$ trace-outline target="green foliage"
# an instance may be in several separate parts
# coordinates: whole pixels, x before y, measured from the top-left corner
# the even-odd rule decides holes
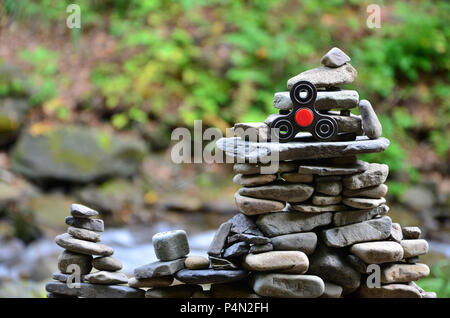
[[[417,281],[417,284],[422,288],[427,291],[431,291],[435,292],[439,298],[450,298],[450,261],[447,259],[441,261],[431,267],[430,275],[426,278]]]

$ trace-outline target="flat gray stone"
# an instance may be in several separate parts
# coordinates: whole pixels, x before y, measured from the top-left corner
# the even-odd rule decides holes
[[[232,227],[232,223],[230,222],[226,222],[221,224],[219,228],[216,232],[211,242],[207,252],[209,256],[220,256],[223,248],[224,248],[225,243],[228,236]]]
[[[87,298],[144,298],[144,291],[127,286],[109,285],[105,285],[84,283],[80,283],[80,288],[69,288],[65,283],[59,282],[48,282],[46,285],[46,291],[59,294]]]
[[[78,239],[83,240],[94,242],[98,242],[102,240],[100,234],[93,231],[77,228],[70,226],[69,225],[67,232],[69,234],[74,237]]]
[[[244,186],[255,186],[264,185],[272,182],[276,180],[277,179],[277,175],[269,174],[247,175],[238,174],[234,176],[233,181],[235,183]]]
[[[74,270],[73,268],[69,270],[70,265],[76,265],[79,269],[79,273],[82,275],[90,273],[92,269],[92,256],[90,255],[76,253],[65,250],[59,255],[58,260],[58,268],[61,273],[68,274],[72,274]]]
[[[375,139],[381,137],[382,133],[382,126],[378,118],[369,101],[365,100],[361,100],[359,103],[359,108],[362,120],[362,127],[365,135],[371,139]]]
[[[257,164],[241,163],[236,163],[233,167],[233,171],[238,174],[247,175],[255,175],[262,174],[261,168],[263,167],[267,167],[268,165]],[[296,164],[292,162],[279,162],[278,165],[277,173],[289,172],[298,170],[297,169],[297,164]]]
[[[137,279],[145,279],[149,278],[165,276],[169,276],[174,274],[178,271],[184,268],[185,259],[181,258],[176,260],[164,262],[159,261],[150,263],[139,267],[134,270],[134,274]]]
[[[182,285],[177,285],[166,287],[154,288],[150,289],[145,292],[145,298],[191,298],[195,293],[203,291],[202,287],[198,285],[192,285],[180,284]]]
[[[389,237],[391,230],[392,220],[387,216],[383,216],[383,217],[362,222],[329,229],[322,231],[322,236],[325,243],[331,247],[343,247],[362,242],[383,240]]]
[[[297,82],[302,80],[312,82],[317,88],[326,87],[338,86],[351,83],[354,81],[358,74],[351,64],[347,63],[337,68],[331,68],[326,66],[322,66],[312,69],[303,72],[291,78],[287,81],[287,85],[288,89]]]
[[[342,294],[343,290],[344,289],[340,286],[336,284],[326,281],[324,281],[325,286],[325,290],[321,297],[322,298],[340,298]]]
[[[403,248],[404,252],[404,257],[407,258],[413,257],[421,255],[428,253],[429,246],[427,241],[423,239],[405,239],[407,240],[402,240],[400,243]]]
[[[392,223],[391,234],[389,238],[389,239],[394,241],[397,242],[402,242],[400,241],[404,238],[403,237],[401,226],[399,223]]]
[[[235,234],[233,235],[228,237],[228,242],[239,242],[237,241],[245,242],[249,244],[258,244],[256,245],[266,244],[271,242],[270,238],[269,238],[262,236],[258,236],[247,234]]]
[[[386,203],[386,202],[385,198],[376,199],[362,198],[357,198],[345,197],[342,199],[342,203],[350,207],[357,209],[370,209],[375,208],[381,205]]]
[[[307,174],[303,174],[288,172],[284,173],[281,173],[280,177],[286,181],[286,182],[295,183],[312,183],[314,178],[313,175]]]
[[[187,233],[183,230],[174,230],[172,231],[162,232],[155,234],[152,238],[152,243],[154,247],[155,253],[158,259],[162,261],[170,261],[178,259],[183,257],[189,254],[190,250],[188,242]]]
[[[73,227],[78,228],[84,229],[97,232],[103,232],[104,230],[104,225],[103,220],[97,219],[80,218],[71,216],[67,216],[65,219],[65,223]]]
[[[279,183],[277,184],[269,185],[247,188],[243,188],[239,189],[238,193],[243,196],[265,199],[282,201],[293,202],[302,202],[310,198],[314,191],[314,189],[312,186],[304,184],[293,184]]]
[[[270,237],[294,233],[309,231],[317,227],[330,224],[332,220],[332,213],[317,213],[285,212],[279,212],[259,216],[256,223],[264,234]]]
[[[348,176],[343,177],[343,184],[345,188],[352,189],[354,190],[364,188],[376,186],[385,183],[389,172],[389,167],[385,164],[371,163],[366,171],[354,175]]]
[[[411,281],[415,281],[428,276],[431,273],[429,268],[426,264],[422,264],[391,264],[384,266],[381,272],[381,282],[386,284],[393,283],[407,283]]]
[[[67,233],[63,233],[65,234],[58,235],[55,239],[56,244],[69,251],[77,253],[89,255],[93,255],[110,256],[114,252],[112,248],[103,244],[86,241],[80,240],[73,237]]]
[[[315,190],[320,193],[328,195],[335,196],[340,194],[342,190],[342,182],[340,181],[326,181],[322,179],[317,179],[316,181],[316,185]]]
[[[254,221],[253,222],[252,218],[242,213],[237,213],[236,215],[231,218],[228,222],[232,224],[231,227],[230,232],[237,234],[246,234],[258,236],[263,236],[263,234],[258,228]]]
[[[223,253],[223,257],[226,258],[231,258],[240,256],[248,253],[250,248],[249,244],[245,242],[238,242],[226,248]]]
[[[300,164],[298,170],[299,174],[316,174],[321,176],[336,175],[342,175],[353,174],[365,171],[368,167],[368,163],[359,160],[355,163],[350,165],[322,164],[309,165],[305,164]]]
[[[100,271],[85,275],[84,280],[92,284],[114,285],[125,284],[129,283],[128,282],[128,278],[124,273],[118,272],[102,271]]]
[[[389,142],[386,138],[370,139],[365,136],[359,136],[353,141],[337,141],[321,142],[312,140],[308,136],[296,138],[296,141],[285,143],[272,142],[260,143],[245,141],[237,137],[229,138],[220,138],[215,145],[229,157],[241,162],[270,162],[270,160],[276,160],[280,161],[287,160],[300,160],[326,158],[331,158],[369,153],[382,152],[389,146]]]
[[[248,254],[243,259],[242,266],[249,271],[271,271],[298,274],[302,274],[306,272],[309,266],[309,260],[305,253],[298,251],[272,251],[268,252],[255,254]]]
[[[273,245],[274,250],[295,250],[300,251],[308,255],[312,254],[315,250],[317,243],[317,237],[316,233],[312,232],[307,232],[305,233],[295,233],[272,237],[271,241]]]
[[[165,287],[170,286],[173,282],[175,277],[171,276],[162,276],[160,277],[155,277],[144,279],[139,279],[139,280],[134,277],[133,277],[128,280],[128,284],[130,287],[139,288],[150,288]]]
[[[70,275],[72,274],[66,274],[59,272],[54,272],[52,275],[52,279],[60,282],[67,283],[68,280]],[[81,275],[80,277],[80,281],[81,283],[84,279],[84,275]],[[76,282],[75,281],[75,277],[76,276],[72,276],[72,283]],[[75,275],[75,273],[73,274]]]
[[[291,204],[292,208],[298,211],[306,213],[316,213],[331,212],[342,211],[347,209],[347,207],[343,205],[336,205],[318,206],[307,204]]]
[[[403,227],[402,230],[403,235],[404,239],[417,239],[420,237],[421,233],[421,231],[419,227]]]
[[[359,96],[358,92],[354,90],[342,90],[338,91],[318,91],[316,100],[314,105],[315,109],[325,111],[338,108],[339,109],[349,109],[354,108],[358,106]],[[289,90],[284,92],[278,92],[274,94],[273,102],[273,106],[278,109],[283,110],[290,110],[293,106]]]
[[[111,256],[107,256],[109,257],[98,257],[94,259],[93,258],[92,265],[93,267],[100,271],[117,271],[121,270],[123,266],[121,261],[118,259]]]
[[[342,197],[340,196],[330,196],[318,194],[317,194],[312,197],[312,204],[318,206],[334,205],[340,203],[342,199]]]
[[[247,215],[254,215],[263,214],[271,212],[281,211],[285,206],[285,202],[275,201],[276,200],[258,199],[240,195],[239,192],[236,192],[234,198],[235,198],[235,202],[239,210],[243,213]]]
[[[251,282],[252,288],[257,294],[263,297],[292,298],[316,298],[321,296],[325,289],[324,282],[320,277],[311,275],[299,275],[275,273],[258,273],[253,275]]]
[[[271,243],[265,243],[267,244],[258,245],[256,244],[251,246],[249,252],[253,254],[257,254],[266,252],[271,251],[274,249],[273,244]]]
[[[72,204],[71,206],[71,210],[70,212],[73,217],[84,218],[89,218],[94,216],[98,216],[99,214],[98,212],[90,208],[80,204]]]
[[[202,284],[223,283],[227,283],[247,279],[248,272],[244,270],[221,270],[211,269],[195,270],[183,269],[175,274],[175,278],[180,281],[187,284]]]
[[[379,185],[371,187],[353,190],[345,188],[344,187],[343,192],[342,194],[347,197],[357,197],[372,198],[376,198],[374,199],[380,198],[386,196],[387,192],[388,192],[388,188],[386,184],[379,184]]]
[[[378,242],[368,242],[355,244],[350,248],[350,252],[358,257],[368,264],[379,264],[392,262],[396,262],[400,261],[403,257],[403,250],[400,244],[394,242],[380,241]]]
[[[349,56],[340,49],[336,47],[334,47],[328,51],[321,59],[321,63],[326,66],[331,67],[338,67],[343,65],[351,60]]]
[[[389,212],[389,207],[385,205],[381,205],[375,208],[367,210],[355,210],[349,211],[337,212],[333,214],[333,224],[338,227],[350,224],[358,223],[364,221],[370,220],[379,215],[385,215]]]
[[[345,254],[338,250],[329,248],[322,243],[318,243],[316,250],[313,254],[309,256],[310,264],[307,274],[318,275],[323,279],[344,287],[344,294],[355,290],[359,287],[361,274],[357,271],[346,261]]]

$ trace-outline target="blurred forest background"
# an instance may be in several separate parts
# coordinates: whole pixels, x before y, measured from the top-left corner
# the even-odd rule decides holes
[[[194,119],[203,119],[203,128],[216,127],[224,131],[236,122],[261,121],[276,110],[272,106],[273,93],[285,90],[287,79],[305,70],[318,66],[321,56],[336,45],[351,57],[358,74],[357,80],[346,88],[359,90],[360,98],[371,101],[383,125],[383,135],[392,141],[385,153],[363,156],[367,160],[390,165],[389,188],[392,219],[405,225],[420,225],[432,251],[422,260],[433,268],[430,277],[418,282],[425,290],[436,291],[440,297],[450,297],[450,188],[449,167],[450,123],[449,54],[450,32],[450,1],[376,1],[381,6],[381,28],[367,28],[367,6],[375,1],[337,0],[326,1],[298,0],[190,0],[168,1],[83,0],[71,1],[49,0],[0,0],[0,296],[43,296],[43,284],[56,269],[56,255],[53,237],[65,230],[64,219],[72,202],[81,202],[99,210],[110,229],[131,229],[132,235],[111,235],[113,241],[129,250],[150,240],[153,232],[165,227],[187,228],[188,233],[201,233],[213,229],[235,212],[231,165],[175,165],[170,161],[171,130],[181,126],[192,128]],[[66,27],[67,7],[72,2],[81,7],[81,30]]]

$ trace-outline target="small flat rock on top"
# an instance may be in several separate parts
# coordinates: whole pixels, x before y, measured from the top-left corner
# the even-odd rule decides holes
[[[337,108],[342,109],[349,109],[354,108],[358,106],[359,96],[358,92],[354,90],[341,90],[337,91],[318,91],[316,100],[314,106],[316,110],[329,110]],[[278,92],[274,94],[273,102],[273,106],[278,109],[283,110],[290,110],[293,106],[289,90],[284,92]]]
[[[287,86],[289,90],[296,82],[303,80],[311,82],[318,88],[325,87],[329,87],[338,86],[351,83],[354,81],[358,74],[351,64],[347,63],[343,65],[336,68],[326,67],[328,66],[322,66],[312,69],[303,72],[291,78],[287,82]]]
[[[365,171],[368,167],[368,163],[364,162],[365,161],[358,160],[356,163],[348,165],[329,165],[321,164],[300,165],[298,171],[301,174],[316,174],[321,176],[336,175],[342,175],[353,174]]]
[[[365,136],[359,136],[353,141],[341,141],[319,142],[305,136],[298,138],[292,142],[286,143],[270,142],[260,143],[245,141],[237,137],[229,138],[220,138],[215,145],[229,157],[234,158],[239,162],[245,162],[246,160],[253,163],[286,160],[317,159],[324,158],[330,158],[368,153],[382,152],[388,147],[390,142],[386,138],[370,139]]]
[[[334,47],[328,51],[321,59],[321,63],[326,66],[331,67],[338,67],[343,65],[351,60],[349,56],[340,49],[336,47]]]
[[[80,204],[72,204],[71,207],[71,211],[70,211],[72,216],[80,218],[90,218],[90,217],[99,215],[100,214],[96,211],[90,208]]]

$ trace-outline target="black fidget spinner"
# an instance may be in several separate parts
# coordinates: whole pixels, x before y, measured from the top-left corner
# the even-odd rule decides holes
[[[293,140],[298,132],[310,132],[315,139],[321,141],[327,141],[335,139],[337,135],[338,128],[336,120],[330,116],[319,113],[314,106],[317,95],[317,89],[313,83],[306,81],[298,81],[290,88],[290,98],[292,101],[293,107],[290,113],[286,115],[280,115],[270,123],[271,135],[277,132],[271,129],[278,129],[278,140],[279,142],[284,143]]]

